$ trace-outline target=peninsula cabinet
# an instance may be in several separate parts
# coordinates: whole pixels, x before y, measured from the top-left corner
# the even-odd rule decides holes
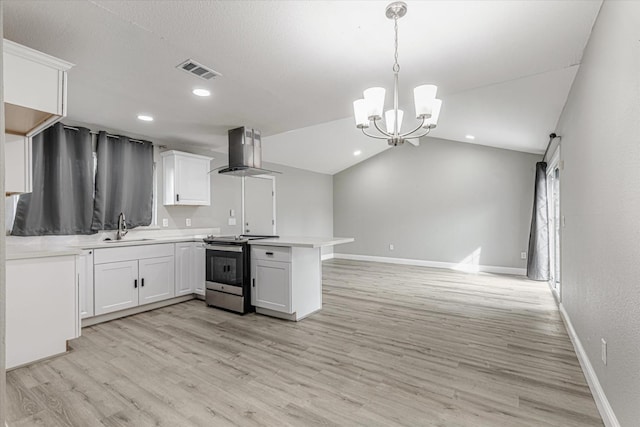
[[[78,331],[76,265],[76,255],[6,260],[6,367],[11,368],[67,352],[67,341],[80,336]]]
[[[179,151],[172,150],[160,153],[162,160],[163,169],[164,205],[193,205],[197,206],[202,205],[210,206],[210,163],[213,158]]]
[[[252,244],[251,249],[251,299],[257,313],[298,321],[321,309],[322,305],[321,271],[320,248],[271,246]]]
[[[174,244],[159,244],[157,245],[133,246],[127,247],[98,249],[94,250],[94,290],[95,312],[96,316],[159,301],[175,297],[175,278],[174,273],[175,265]]]

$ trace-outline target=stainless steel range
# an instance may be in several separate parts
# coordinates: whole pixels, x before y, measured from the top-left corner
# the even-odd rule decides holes
[[[239,235],[241,236],[209,236],[204,239],[206,252],[206,301],[207,305],[244,314],[252,311],[250,291],[250,252],[248,244],[249,240],[273,238],[278,236]]]

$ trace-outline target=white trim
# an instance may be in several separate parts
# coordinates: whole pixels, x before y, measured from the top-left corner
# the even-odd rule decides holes
[[[604,423],[608,427],[621,427],[614,412],[599,381],[591,363],[571,322],[570,318],[563,304],[559,303],[559,310],[576,353],[584,374],[597,406]]]
[[[3,52],[12,54],[12,55],[27,59],[34,62],[57,69],[63,71],[67,71],[75,65],[75,64],[60,59],[47,54],[28,47],[6,39],[3,39]]]
[[[327,253],[329,254],[325,254],[321,255],[321,261],[329,260],[334,258],[334,253]]]
[[[458,263],[411,259],[385,257],[349,254],[334,253],[332,258],[341,259],[387,263],[420,266],[439,268],[450,269],[458,271],[473,272],[484,272],[524,276],[526,273],[526,268],[520,268],[496,266],[482,265],[462,265]]]

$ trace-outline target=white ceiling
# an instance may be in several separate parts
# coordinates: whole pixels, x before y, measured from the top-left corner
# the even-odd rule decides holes
[[[174,144],[202,144],[218,151],[224,150],[226,130],[242,125],[254,126],[266,134],[264,160],[331,174],[385,149],[385,144],[362,137],[352,124],[352,103],[366,87],[381,85],[392,90],[393,24],[383,15],[387,1],[4,1],[5,37],[77,64],[69,73],[69,118]],[[433,136],[466,142],[465,134],[476,135],[474,143],[541,153],[559,116],[602,1],[408,1],[408,14],[400,21],[401,109],[412,112],[411,89],[421,83],[436,83],[444,103],[439,124]],[[174,68],[188,57],[221,72],[223,76],[207,83]],[[194,87],[208,87],[213,93],[212,98],[197,98],[190,93]],[[154,123],[138,122],[136,115],[147,112],[155,117]],[[355,149],[363,150],[362,156],[352,156]]]

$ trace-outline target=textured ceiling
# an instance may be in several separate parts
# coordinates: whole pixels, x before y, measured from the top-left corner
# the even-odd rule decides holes
[[[380,85],[392,90],[393,23],[384,16],[385,1],[4,1],[5,37],[77,64],[69,73],[69,117],[76,121],[94,124],[178,145],[201,144],[219,150],[225,146],[227,129],[241,125],[255,126],[268,136],[263,150],[265,160],[332,174],[386,148],[384,144],[366,139],[351,125],[352,103],[369,86]],[[563,107],[601,1],[408,1],[408,14],[400,22],[401,105],[412,117],[412,87],[424,83],[435,83],[444,102],[440,123],[433,136],[462,141],[468,132],[476,136],[474,143],[541,153]],[[221,72],[223,76],[207,83],[174,68],[188,57]],[[214,94],[209,98],[197,98],[190,93],[194,87],[208,87]],[[154,123],[140,123],[135,117],[142,112],[155,116]],[[356,148],[364,151],[361,157],[351,155]]]

